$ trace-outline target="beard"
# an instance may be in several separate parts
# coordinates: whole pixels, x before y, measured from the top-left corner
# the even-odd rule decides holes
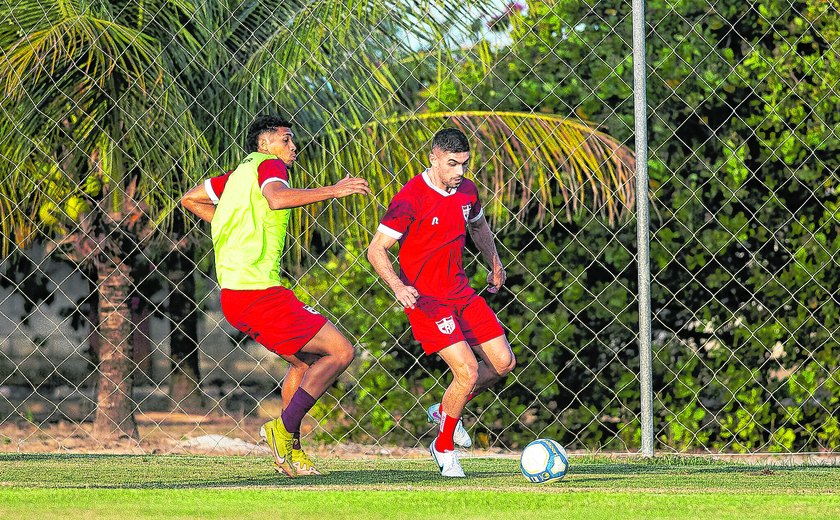
[[[457,189],[461,183],[463,179],[460,179],[456,180],[449,180],[451,181],[445,183],[445,185],[448,191],[453,191]]]

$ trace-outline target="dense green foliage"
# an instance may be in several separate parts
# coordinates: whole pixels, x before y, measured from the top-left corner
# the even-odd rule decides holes
[[[660,448],[749,451],[836,450],[840,444],[837,327],[838,249],[838,101],[840,16],[827,5],[767,0],[745,9],[741,2],[649,2],[648,99],[653,207],[652,234],[656,434]],[[630,449],[639,446],[635,222],[625,220],[612,227],[585,211],[565,220],[567,205],[556,184],[548,184],[554,191],[554,209],[544,217],[530,210],[524,227],[505,223],[498,232],[509,275],[509,292],[489,300],[507,327],[520,365],[505,387],[478,398],[469,406],[479,444],[502,439],[506,445],[518,446],[537,435],[552,436],[575,447]],[[600,123],[604,131],[632,145],[633,116],[630,5],[625,2],[571,0],[552,4],[531,1],[526,15],[512,15],[513,43],[492,53],[490,74],[475,64],[425,90],[429,105],[471,109],[529,110],[576,115]],[[367,372],[361,416],[382,417],[365,435],[399,434],[387,411],[400,416],[400,425],[415,434],[424,427],[422,408],[441,396],[440,365],[431,359],[415,363],[416,348],[384,360],[386,371]],[[406,380],[390,381],[394,363],[409,374]],[[405,320],[385,328],[403,332]],[[514,197],[505,201],[510,211],[518,211]],[[481,272],[473,286],[481,287]]]
[[[840,377],[837,360],[840,223],[840,175],[838,165],[840,118],[840,14],[829,2],[752,1],[648,1],[648,119],[650,147],[655,423],[659,449],[744,451],[833,450],[840,448]],[[479,445],[520,446],[538,436],[550,436],[573,448],[635,449],[639,446],[636,221],[619,214],[628,193],[612,186],[604,196],[555,174],[566,169],[541,153],[540,141],[520,150],[528,175],[506,163],[487,162],[475,172],[508,270],[508,290],[487,299],[507,328],[519,365],[508,381],[470,403],[466,420]],[[530,1],[526,9],[511,8],[499,21],[500,32],[510,31],[511,40],[500,47],[484,40],[436,68],[428,60],[407,72],[405,61],[358,103],[334,133],[322,128],[318,103],[339,103],[366,80],[348,77],[335,96],[306,95],[266,75],[264,88],[284,92],[284,102],[308,106],[301,118],[312,156],[323,152],[315,182],[328,182],[339,157],[323,150],[356,150],[353,168],[388,160],[400,167],[376,166],[376,181],[384,185],[378,205],[354,202],[358,216],[376,213],[420,159],[415,155],[428,129],[396,120],[386,146],[376,141],[392,129],[359,125],[386,98],[395,111],[428,113],[497,111],[549,115],[589,121],[624,145],[633,147],[632,59],[630,3],[616,0]],[[428,431],[423,408],[439,399],[448,380],[440,360],[421,357],[403,314],[363,257],[364,240],[376,223],[358,220],[350,233],[332,218],[345,207],[334,204],[296,212],[294,234],[304,236],[286,262],[300,296],[316,303],[361,346],[359,360],[313,412],[323,424],[322,439],[413,443]],[[194,67],[212,69],[231,56],[249,51],[231,28],[229,48]],[[218,155],[230,160],[229,135],[214,134],[211,121],[195,116]],[[476,288],[483,285],[484,269],[471,259],[467,268]],[[341,127],[350,128],[361,144],[344,146]],[[77,202],[68,197],[60,202],[68,215]],[[266,103],[265,94],[243,95],[254,103]],[[351,75],[370,62],[364,60],[344,71]],[[319,262],[299,266],[309,251]],[[406,134],[406,149],[391,138]],[[228,81],[225,74],[206,81]]]
[[[155,305],[147,298],[151,277],[169,288],[167,315],[171,323],[170,350],[173,371],[169,386],[173,404],[200,408],[195,266],[209,244],[177,205],[183,193],[207,177],[232,168],[241,157],[244,132],[255,116],[273,111],[292,120],[301,157],[292,179],[295,187],[330,185],[349,173],[370,178],[380,202],[359,197],[296,208],[289,230],[298,238],[288,255],[295,264],[312,260],[306,253],[313,240],[332,249],[366,240],[386,201],[400,185],[423,168],[418,156],[435,130],[447,124],[477,131],[488,148],[474,154],[473,161],[517,168],[531,185],[544,177],[538,165],[508,151],[512,143],[539,140],[548,155],[569,159],[570,167],[554,172],[558,182],[593,187],[592,198],[615,189],[626,202],[631,194],[620,180],[632,177],[632,154],[618,146],[612,138],[580,122],[548,114],[430,111],[421,108],[415,93],[431,79],[454,68],[453,51],[475,42],[469,24],[472,10],[491,9],[491,1],[445,7],[422,0],[383,2],[360,0],[314,4],[305,1],[273,2],[60,1],[28,0],[0,6],[0,109],[7,117],[0,121],[0,260],[20,261],[20,249],[42,240],[48,253],[71,261],[80,273],[96,278],[96,297],[85,299],[96,310],[84,318],[98,334],[89,334],[91,351],[98,352],[96,435],[138,435],[133,416],[134,341],[128,339]],[[604,206],[611,218],[629,207],[615,203]],[[52,295],[22,295],[34,305]],[[142,302],[135,312],[130,303],[136,297]]]

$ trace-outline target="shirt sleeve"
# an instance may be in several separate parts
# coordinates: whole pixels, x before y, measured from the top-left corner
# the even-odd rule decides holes
[[[399,240],[407,230],[410,225],[415,219],[414,207],[411,201],[408,197],[402,196],[401,192],[394,197],[377,230],[390,237]]]
[[[473,183],[471,192],[472,199],[472,203],[470,211],[468,215],[468,219],[471,224],[477,221],[484,215],[483,208],[478,195],[477,187]]]
[[[281,182],[287,187],[289,187],[289,179],[287,167],[283,161],[279,159],[268,159],[259,164],[258,169],[258,180],[261,191],[267,184],[274,182]]]
[[[232,172],[229,171],[225,174],[206,179],[204,185],[208,196],[214,204],[218,204],[220,198],[225,188],[227,182]]]

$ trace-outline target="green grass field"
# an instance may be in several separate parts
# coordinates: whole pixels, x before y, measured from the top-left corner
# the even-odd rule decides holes
[[[290,519],[470,519],[505,518],[509,520],[611,518],[699,519],[704,518],[819,519],[840,518],[840,466],[758,466],[715,462],[697,458],[667,458],[646,462],[579,457],[571,459],[571,469],[565,480],[547,485],[531,485],[520,475],[516,459],[462,459],[468,479],[454,480],[440,478],[430,460],[323,460],[322,467],[330,472],[326,476],[289,479],[275,475],[268,459],[251,457],[4,454],[0,454],[0,519],[152,518],[157,519],[197,518]]]

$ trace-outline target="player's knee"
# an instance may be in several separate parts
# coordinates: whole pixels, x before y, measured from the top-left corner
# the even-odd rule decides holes
[[[472,388],[476,383],[478,379],[478,363],[463,363],[454,373],[455,377],[459,383],[467,387]]]
[[[290,364],[289,369],[289,375],[300,380],[306,372],[310,365],[302,362],[296,365],[294,364]]]
[[[499,372],[499,376],[505,376],[511,372],[516,366],[516,360],[514,354],[510,351],[504,360],[500,371]]]
[[[336,362],[340,364],[345,369],[350,365],[355,357],[355,350],[349,342],[345,341],[343,345],[337,351],[335,355],[336,359]]]

